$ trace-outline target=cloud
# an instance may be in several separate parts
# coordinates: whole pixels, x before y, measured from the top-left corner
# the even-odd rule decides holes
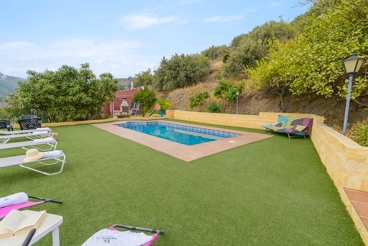
[[[164,24],[172,22],[176,22],[181,21],[181,18],[178,16],[173,15],[173,16],[162,17],[158,17],[153,15],[147,14],[132,14],[134,15],[130,15],[123,17],[122,21],[126,28],[131,29],[138,29],[145,28],[156,25]]]
[[[144,48],[143,40],[138,40],[130,42],[119,41],[101,42],[97,42],[93,40],[77,38],[67,38],[60,40],[45,44],[33,43],[21,41],[7,42],[0,43],[0,70],[3,74],[25,78],[27,70],[33,70],[37,72],[43,72],[47,69],[55,71],[63,65],[72,66],[78,68],[84,63],[90,63],[90,66],[96,75],[106,72],[110,72],[116,77],[124,77],[133,76],[140,71],[144,71],[155,66],[161,57],[140,55],[138,54],[140,49]]]
[[[257,10],[257,8],[249,8],[244,11],[245,12],[253,12]]]
[[[205,22],[227,22],[237,20],[243,19],[243,16],[239,15],[236,15],[232,16],[217,16],[206,18],[202,21]]]

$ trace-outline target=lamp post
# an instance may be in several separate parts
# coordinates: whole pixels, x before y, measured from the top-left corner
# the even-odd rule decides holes
[[[239,90],[237,90],[236,93],[236,114],[238,114],[238,102]]]
[[[348,116],[349,112],[350,101],[351,91],[354,74],[359,71],[360,68],[363,62],[363,59],[358,57],[354,52],[350,57],[344,60],[343,61],[345,71],[349,76],[348,88],[348,92],[346,100],[346,104],[344,120],[343,129],[343,135],[346,136],[346,132]]]

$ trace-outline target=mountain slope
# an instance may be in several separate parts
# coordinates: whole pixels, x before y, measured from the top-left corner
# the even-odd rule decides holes
[[[6,98],[6,96],[10,93],[15,92],[16,89],[18,85],[17,84],[18,81],[24,81],[24,79],[22,78],[5,75],[0,72],[0,98]]]

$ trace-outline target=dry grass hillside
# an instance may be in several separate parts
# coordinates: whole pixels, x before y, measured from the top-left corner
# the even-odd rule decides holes
[[[287,96],[283,102],[289,102],[284,112],[295,113],[307,113],[316,114],[325,117],[325,124],[340,132],[342,131],[346,101],[347,100],[335,97],[327,98],[315,96],[316,97],[295,96],[290,100],[291,96]],[[189,97],[197,93],[207,91],[212,96],[205,101],[201,108],[197,107],[192,110],[197,111],[207,111],[207,106],[210,102],[215,101],[219,103],[222,107],[222,112],[225,112],[226,102],[213,96],[213,92],[217,85],[216,77],[223,65],[221,61],[216,61],[212,63],[210,74],[203,77],[200,83],[187,88],[179,89],[169,92],[160,92],[156,94],[158,98],[165,98],[173,102],[169,109],[190,110],[189,103]],[[278,105],[279,103],[279,97],[275,94],[267,93],[260,91],[255,91],[250,88],[251,81],[247,81],[247,85],[245,89],[238,99],[239,104],[238,109],[239,114],[257,115],[260,112],[280,112]],[[349,129],[356,123],[368,118],[368,108],[360,106],[351,100],[350,107],[347,136],[349,136]],[[236,113],[236,102],[230,102],[228,110],[228,113]],[[183,95],[183,100],[180,99]]]

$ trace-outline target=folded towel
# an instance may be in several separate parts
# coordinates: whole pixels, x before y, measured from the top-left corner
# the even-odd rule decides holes
[[[35,139],[34,141],[34,145],[35,144],[50,143],[55,141],[52,137],[48,137],[48,138],[39,139]]]
[[[12,205],[23,203],[28,201],[28,197],[26,193],[22,192],[19,192],[9,196],[0,198],[0,208]]]
[[[51,129],[47,127],[45,128],[36,128],[36,131],[51,131]]]
[[[43,159],[44,158],[48,158],[55,157],[61,155],[61,151],[48,151],[50,152],[45,152]]]
[[[33,135],[39,135],[48,134],[48,131],[35,131],[34,130]]]

